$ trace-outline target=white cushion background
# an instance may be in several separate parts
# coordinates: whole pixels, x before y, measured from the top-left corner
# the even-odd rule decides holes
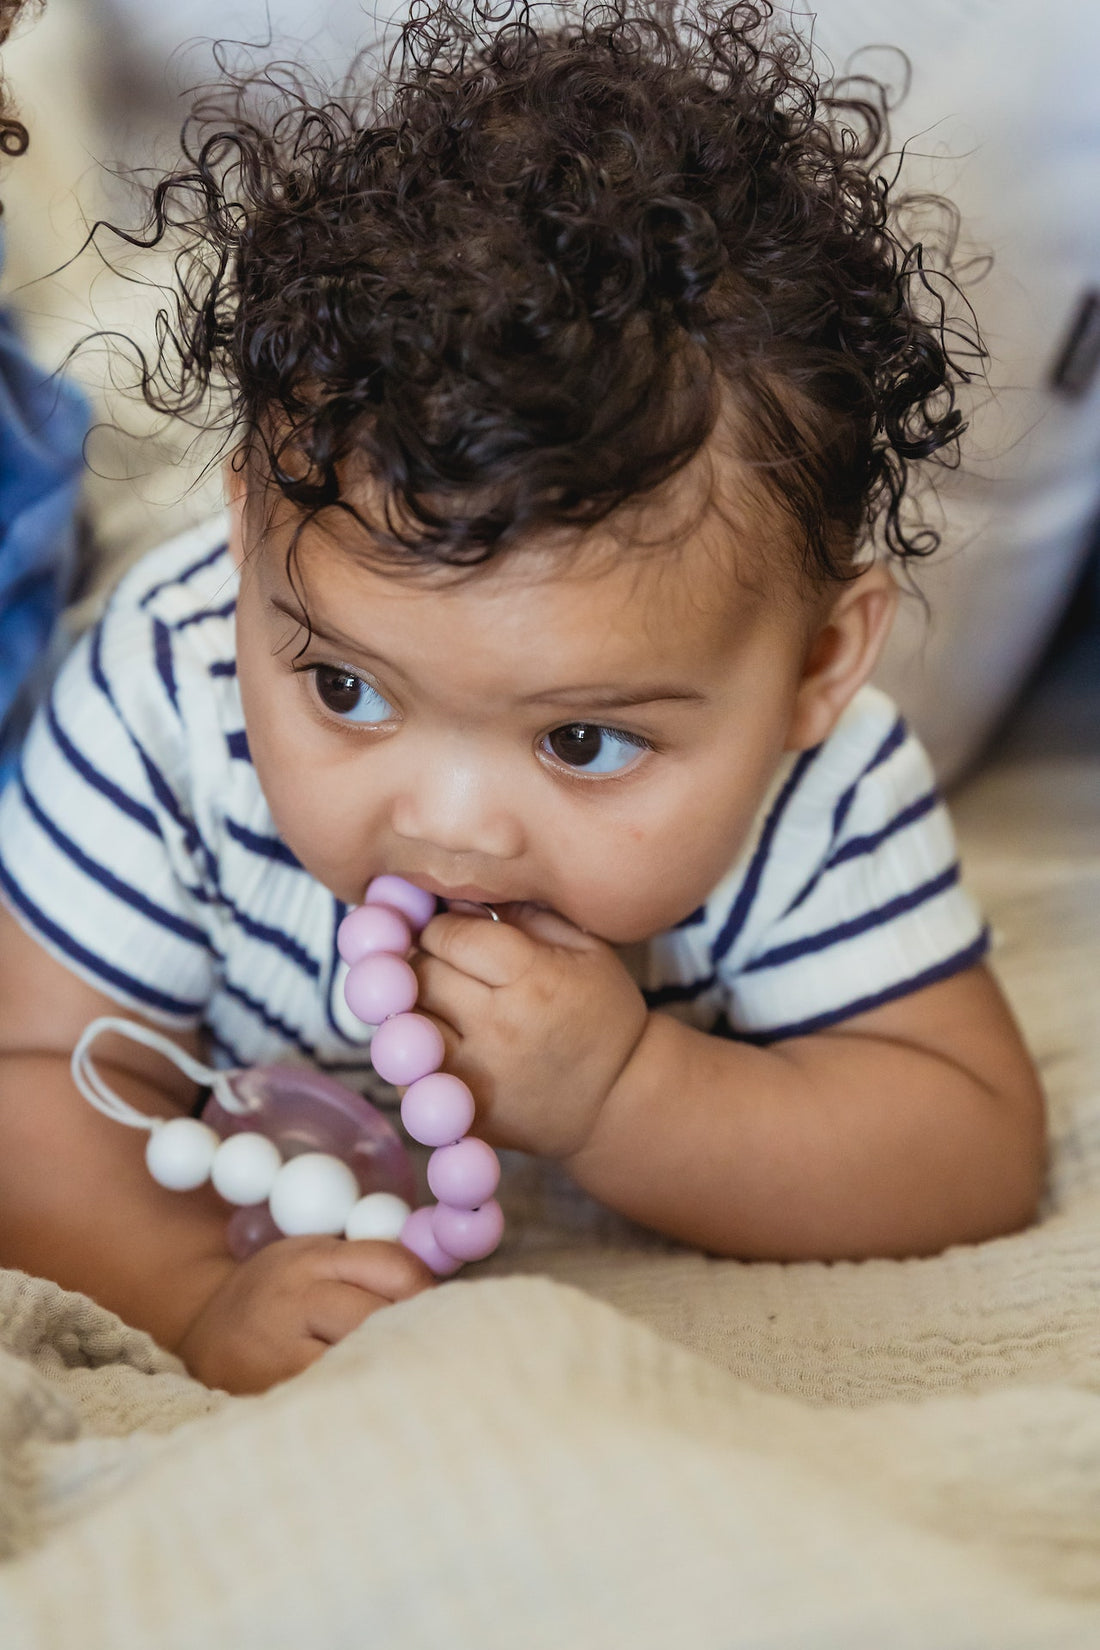
[[[1094,70],[1100,53],[1100,7],[1056,0],[819,0],[813,25],[816,46],[838,71],[869,42],[904,50],[912,65],[911,89],[894,118],[895,141],[910,140],[902,185],[947,193],[965,222],[959,257],[993,255],[990,273],[967,289],[991,355],[988,378],[965,395],[971,425],[962,470],[941,477],[932,515],[943,533],[943,548],[915,577],[933,612],[930,622],[917,600],[907,599],[881,675],[928,741],[942,776],[950,779],[971,760],[1039,654],[1072,589],[1100,501],[1100,381],[1077,402],[1049,390],[1049,373],[1085,288],[1100,285],[1100,106]],[[32,130],[32,150],[4,175],[7,281],[45,359],[56,360],[95,318],[135,334],[147,331],[155,304],[152,295],[107,274],[88,255],[62,274],[40,279],[72,253],[86,219],[120,196],[96,161],[121,151],[143,162],[161,153],[180,112],[169,91],[209,73],[209,59],[194,40],[219,34],[263,40],[269,9],[275,41],[340,70],[355,45],[374,36],[387,7],[363,9],[353,0],[203,0],[152,5],[145,0],[52,0],[45,15],[6,49],[4,64]],[[216,474],[194,491],[190,483],[209,451],[188,432],[160,431],[159,446],[147,441],[154,422],[139,407],[118,400],[103,353],[79,360],[75,369],[130,436],[100,432],[93,446],[92,510],[112,565],[206,514],[218,497]],[[856,64],[900,85],[904,70],[895,50],[863,50]],[[805,31],[812,12],[797,7],[793,20]]]

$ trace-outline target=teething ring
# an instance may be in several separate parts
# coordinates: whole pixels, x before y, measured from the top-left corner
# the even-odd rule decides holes
[[[345,917],[337,936],[338,949],[349,967],[344,996],[352,1013],[377,1027],[369,1047],[374,1068],[384,1080],[404,1089],[400,1118],[411,1138],[434,1149],[428,1165],[428,1182],[439,1199],[435,1207],[414,1210],[401,1232],[401,1242],[420,1257],[437,1276],[448,1276],[463,1262],[485,1258],[499,1245],[504,1217],[493,1194],[499,1179],[499,1163],[490,1147],[467,1136],[476,1109],[472,1093],[462,1080],[441,1071],[445,1043],[434,1021],[413,1011],[419,983],[404,957],[378,943],[384,919],[374,913],[385,911],[404,920],[401,929],[391,923],[391,933],[404,952],[435,911],[434,897],[399,878],[385,875],[370,882],[362,905]],[[463,900],[487,912],[493,923],[503,920],[491,904]]]

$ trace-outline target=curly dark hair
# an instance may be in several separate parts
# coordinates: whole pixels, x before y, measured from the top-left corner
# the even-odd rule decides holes
[[[0,80],[0,153],[6,156],[20,156],[26,151],[29,141],[29,135],[24,125],[14,114],[9,105],[6,85]],[[0,46],[6,41],[19,18],[26,11],[36,11],[41,8],[42,0],[0,0]]]
[[[600,0],[543,28],[522,0],[444,1],[414,13],[373,87],[312,100],[295,74],[272,69],[197,110],[183,132],[184,165],[154,186],[150,221],[132,243],[177,246],[175,302],[162,313],[158,358],[141,361],[142,391],[154,407],[207,421],[215,388],[228,389],[227,426],[304,516],[337,505],[369,526],[371,551],[406,565],[480,563],[548,525],[589,526],[673,476],[703,447],[723,405],[730,407],[742,457],[765,473],[814,573],[844,577],[856,542],[876,527],[896,555],[923,555],[937,542],[931,528],[907,525],[903,508],[914,460],[953,457],[962,425],[954,388],[966,376],[936,281],[896,225],[880,166],[887,149],[886,95],[871,81],[824,89],[802,44],[774,27],[769,0],[713,9],[707,0],[675,21],[660,0]],[[364,460],[381,505],[369,522],[347,499],[349,462]]]

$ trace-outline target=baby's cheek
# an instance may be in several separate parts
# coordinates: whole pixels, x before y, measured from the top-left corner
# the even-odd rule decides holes
[[[629,844],[621,841],[617,852],[604,875],[591,878],[584,889],[578,888],[573,910],[567,907],[562,911],[578,926],[613,945],[628,945],[647,940],[675,923],[700,901],[687,894],[681,895],[676,866],[658,856],[635,857],[629,851]]]
[[[326,806],[314,786],[312,796],[304,794],[310,790],[310,785],[277,783],[265,790],[275,823],[281,837],[307,871],[346,903],[356,903],[362,899],[367,880],[374,869],[364,853],[364,835],[353,828],[344,810],[334,806]]]

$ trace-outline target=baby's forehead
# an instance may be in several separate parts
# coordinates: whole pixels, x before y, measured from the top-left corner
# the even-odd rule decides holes
[[[752,652],[766,633],[773,648],[799,647],[808,623],[792,598],[795,582],[787,571],[777,577],[759,572],[742,539],[714,512],[670,518],[639,510],[636,526],[579,538],[560,535],[521,545],[475,569],[435,568],[414,572],[364,564],[361,543],[339,522],[331,532],[301,533],[297,569],[290,573],[273,540],[266,547],[268,600],[300,627],[291,633],[277,616],[277,643],[292,650],[309,646],[354,667],[357,659],[384,673],[395,664],[406,680],[435,695],[457,696],[470,708],[546,693],[561,684],[631,688],[654,681],[705,695],[744,651]]]
[[[709,610],[812,599],[795,528],[763,478],[737,454],[735,438],[723,427],[677,472],[659,486],[632,497],[595,525],[545,520],[511,534],[489,554],[468,564],[451,562],[448,544],[396,544],[387,529],[393,522],[393,500],[382,495],[362,463],[347,466],[339,505],[304,514],[268,484],[262,488],[267,502],[251,537],[266,551],[274,573],[323,581],[329,559],[366,567],[413,588],[442,590],[462,583],[491,596],[506,585],[572,584],[581,589],[610,579],[637,591],[639,612],[647,595],[665,613],[703,602]],[[449,500],[446,505],[459,517],[462,509]]]

